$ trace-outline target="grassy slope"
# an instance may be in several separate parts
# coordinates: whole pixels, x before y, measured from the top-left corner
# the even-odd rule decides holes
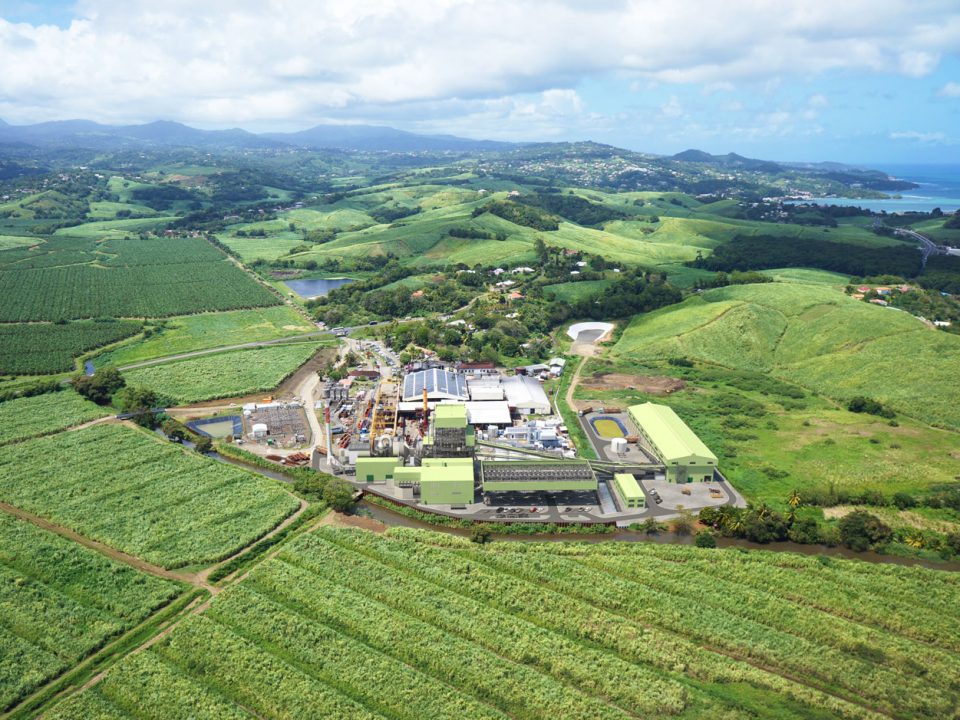
[[[637,359],[685,356],[730,367],[769,372],[842,401],[858,394],[873,397],[904,413],[931,423],[960,429],[960,409],[944,389],[956,380],[948,359],[960,353],[960,337],[930,330],[907,314],[852,300],[830,286],[793,283],[773,283],[719,288],[669,308],[633,320],[614,349],[616,355]]]
[[[184,352],[244,343],[262,341],[291,336],[315,329],[292,309],[284,305],[269,308],[210,313],[170,318],[161,330],[157,331],[149,338],[126,344],[97,356],[94,362],[97,367],[108,365],[120,366],[150,359],[168,356]]]

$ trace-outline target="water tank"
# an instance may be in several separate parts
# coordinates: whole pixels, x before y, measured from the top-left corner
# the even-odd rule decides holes
[[[627,442],[625,438],[621,437],[611,439],[611,451],[619,455],[625,454],[627,447]]]

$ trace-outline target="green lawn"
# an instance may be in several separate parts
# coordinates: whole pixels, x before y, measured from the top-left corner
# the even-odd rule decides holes
[[[150,337],[132,342],[98,355],[93,362],[98,368],[108,365],[121,366],[145,360],[173,355],[185,352],[252,342],[264,341],[301,334],[315,330],[303,317],[286,305],[267,308],[201,314],[170,318],[155,326]]]
[[[585,281],[562,283],[547,285],[543,287],[544,292],[548,297],[552,296],[559,300],[570,303],[577,302],[585,298],[595,294],[612,284],[613,280],[606,279],[602,280]]]
[[[255,392],[272,390],[315,354],[319,347],[328,346],[329,342],[311,341],[218,353],[131,370],[124,373],[128,385],[149,388],[182,404],[213,399],[246,395]]]

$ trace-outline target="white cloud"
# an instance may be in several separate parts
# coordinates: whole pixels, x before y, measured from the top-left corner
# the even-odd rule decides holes
[[[896,140],[900,139],[905,140],[910,140],[927,144],[938,144],[947,142],[947,136],[942,132],[924,132],[911,130],[905,131],[898,131],[889,133],[889,138]]]
[[[209,0],[201,4],[190,0],[79,0],[76,19],[66,28],[0,22],[0,116],[15,123],[77,116],[119,122],[168,118],[212,126],[229,124],[306,126],[321,118],[396,117],[427,102],[440,115],[471,103],[520,98],[505,111],[513,118],[583,114],[583,103],[572,89],[585,78],[615,72],[645,89],[656,83],[703,83],[705,92],[727,92],[742,80],[777,85],[786,76],[810,77],[832,69],[899,73],[913,78],[932,72],[942,55],[960,47],[960,17],[955,0],[807,0],[790,4],[739,0],[715,3],[704,0],[609,0],[593,3],[559,0]],[[681,111],[678,102],[665,105],[665,113]]]
[[[960,98],[960,83],[951,81],[945,84],[940,90],[938,94],[942,97],[951,98]]]
[[[683,115],[683,109],[677,97],[673,94],[669,99],[660,109],[664,117],[669,118],[676,118]]]

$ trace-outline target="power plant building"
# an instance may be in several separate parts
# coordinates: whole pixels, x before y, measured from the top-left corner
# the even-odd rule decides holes
[[[716,457],[697,436],[670,407],[651,403],[632,406],[628,409],[629,414],[649,448],[656,454],[665,467],[666,478],[671,482],[682,483],[698,481],[712,481],[718,461]]]

